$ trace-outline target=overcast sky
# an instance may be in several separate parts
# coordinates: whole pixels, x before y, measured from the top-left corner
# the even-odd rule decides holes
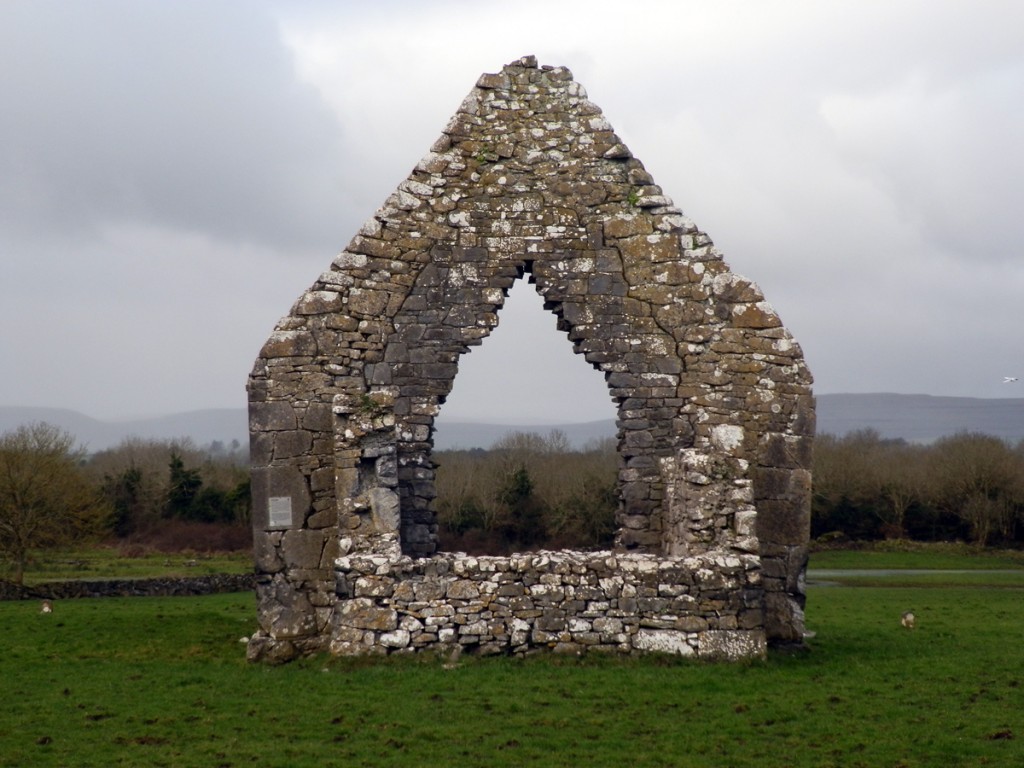
[[[1018,0],[798,0],[602,2],[443,0],[266,3],[223,0],[1,0],[0,25],[0,405],[65,406],[105,420],[245,404],[245,379],[273,326],[426,152],[479,75],[527,54],[570,69],[667,194],[713,238],[733,270],[757,282],[803,348],[819,393],[889,392],[1020,398],[1024,383],[1003,385],[1002,376],[1024,376],[1024,99],[1024,5]],[[614,416],[601,376],[582,362],[528,286],[514,289],[495,333],[463,360],[443,418],[521,423],[588,421]]]

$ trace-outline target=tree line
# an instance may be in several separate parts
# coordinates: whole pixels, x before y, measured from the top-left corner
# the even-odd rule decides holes
[[[33,550],[110,537],[130,547],[172,550],[227,550],[251,545],[248,459],[236,442],[228,449],[219,443],[200,450],[188,439],[169,441],[130,438],[111,449],[89,454],[75,445],[74,436],[45,422],[21,426],[0,436],[0,558],[11,562],[14,580],[21,582],[27,561]]]
[[[248,458],[235,443],[229,451],[217,443],[201,449],[190,440],[148,440],[129,438],[114,448],[90,455],[84,465],[85,472],[98,487],[100,498],[110,507],[112,532],[119,537],[146,534],[163,525],[167,520],[249,526],[251,510]]]
[[[617,479],[618,458],[614,439],[594,441],[575,451],[562,431],[553,430],[546,436],[531,432],[511,432],[500,439],[488,450],[460,450],[435,452],[437,497],[436,506],[442,550],[497,554],[532,548],[568,548],[597,549],[611,546],[615,530],[615,515],[618,504]]]
[[[30,551],[99,536],[151,549],[230,549],[251,546],[251,510],[248,458],[237,443],[197,448],[190,440],[166,441],[131,438],[112,449],[86,455],[69,433],[40,422],[0,435],[0,556],[14,564],[15,578],[20,578]],[[1016,546],[1024,543],[1024,441],[1014,445],[988,435],[964,432],[924,445],[882,438],[875,430],[864,430],[841,436],[822,434],[815,439],[811,533],[814,538],[953,540]],[[608,439],[574,449],[563,432],[511,432],[487,449],[437,451],[436,505],[442,549],[493,554],[536,548],[600,549],[611,546],[616,526],[618,459],[614,440]]]
[[[979,545],[1024,545],[1024,440],[1014,446],[998,438],[980,433],[959,433],[925,445],[884,438],[875,430],[860,430],[841,437],[825,433],[816,437],[813,465],[812,538],[864,540],[909,539],[924,541],[966,541]],[[471,551],[503,552],[531,546],[596,548],[610,545],[615,529],[617,456],[612,439],[578,452],[570,450],[563,435],[556,432],[545,438],[533,433],[510,433],[488,451],[463,451],[438,453],[437,505],[442,548]]]
[[[860,430],[841,437],[825,434],[816,437],[813,471],[812,537],[843,535],[853,539],[908,538],[927,541],[963,540],[980,545],[1019,545],[1024,543],[1024,440],[1013,445],[990,435],[964,432],[924,445],[882,438],[876,430]]]

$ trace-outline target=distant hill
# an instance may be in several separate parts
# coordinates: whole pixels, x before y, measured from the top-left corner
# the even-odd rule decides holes
[[[840,435],[870,427],[886,438],[901,438],[915,442],[927,442],[962,431],[980,432],[1015,442],[1024,439],[1024,398],[991,399],[874,393],[870,394],[826,394],[817,396],[817,432]],[[200,447],[218,440],[228,447],[234,439],[244,446],[248,444],[248,422],[245,408],[192,411],[155,418],[124,421],[100,421],[68,409],[0,406],[0,434],[32,421],[45,421],[68,431],[90,452],[113,447],[131,435],[145,439],[171,439],[189,437]],[[590,441],[616,436],[614,419],[575,424],[518,425],[448,422],[440,418],[434,439],[437,450],[487,448],[511,431],[536,432],[546,436],[552,429],[562,430],[574,447],[581,447]]]
[[[248,447],[248,417],[245,409],[213,409],[187,412],[152,418],[121,421],[101,421],[69,409],[0,406],[0,433],[9,431],[20,425],[41,421],[49,423],[66,431],[76,438],[78,445],[90,452],[100,451],[116,446],[128,437],[159,440],[190,438],[199,447],[218,441],[229,447],[234,439],[242,446]]]
[[[865,394],[830,394],[817,396],[817,432],[839,435],[865,428],[875,429],[883,438],[901,438],[913,442],[927,443],[941,437],[965,431],[982,433],[1002,438],[1014,443],[1024,439],[1024,398],[991,399],[884,393]]]
[[[434,445],[437,450],[488,448],[508,433],[513,432],[533,432],[546,436],[553,430],[558,430],[564,433],[573,447],[580,448],[592,441],[616,437],[615,420],[609,420],[572,424],[528,425],[486,424],[450,422],[439,421],[434,436]]]
[[[884,438],[901,438],[911,442],[928,443],[942,437],[965,431],[982,433],[1002,438],[1013,443],[1024,439],[1024,398],[991,399],[883,393],[865,394],[826,394],[817,396],[817,432],[841,436],[856,430],[874,429]],[[438,448],[488,446],[509,430],[530,431],[546,434],[550,429],[562,429],[573,444],[579,446],[591,439],[616,436],[614,420],[606,420],[587,424],[516,427],[493,425],[451,423],[438,428],[435,444]]]

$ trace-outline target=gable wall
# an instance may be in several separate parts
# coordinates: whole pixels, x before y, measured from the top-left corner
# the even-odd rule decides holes
[[[300,652],[325,646],[338,597],[334,562],[340,553],[386,549],[425,558],[437,551],[431,447],[433,420],[453,384],[459,357],[493,330],[511,282],[528,273],[577,352],[603,373],[618,408],[621,502],[617,546],[669,557],[709,551],[756,552],[763,558],[769,638],[800,640],[803,572],[809,528],[809,451],[814,418],[809,375],[797,346],[755,285],[731,272],[709,239],[671,203],[565,68],[541,68],[529,57],[481,78],[431,151],[278,325],[255,364],[249,385],[261,626],[266,636],[290,643]]]

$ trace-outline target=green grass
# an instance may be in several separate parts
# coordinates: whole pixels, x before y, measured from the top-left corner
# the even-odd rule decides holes
[[[253,567],[251,552],[223,553],[171,553],[151,552],[137,556],[125,556],[117,547],[89,547],[66,550],[41,550],[33,552],[24,577],[25,584],[33,585],[51,581],[111,579],[135,579],[161,577],[191,577],[218,574],[239,574],[251,572]],[[3,563],[0,569],[0,578],[10,578],[12,568],[9,563]]]
[[[1024,552],[1012,550],[988,550],[961,544],[896,542],[879,542],[872,548],[844,550],[825,550],[812,552],[809,567],[813,569],[938,569],[961,570],[1024,569]]]
[[[0,766],[589,766],[755,767],[790,766],[896,767],[1017,766],[1024,764],[1024,591],[1018,589],[938,588],[821,588],[810,588],[807,625],[817,633],[807,654],[772,653],[766,663],[710,665],[660,657],[633,659],[603,658],[464,659],[454,670],[429,657],[350,660],[316,658],[274,668],[246,664],[239,637],[254,629],[255,601],[247,594],[184,598],[96,599],[58,602],[52,615],[41,615],[35,602],[0,603],[0,626],[4,627],[0,665]],[[917,630],[902,629],[898,617],[907,608],[917,613]]]

